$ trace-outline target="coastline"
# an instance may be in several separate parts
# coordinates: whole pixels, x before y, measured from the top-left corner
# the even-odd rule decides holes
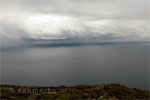
[[[150,96],[150,91],[138,89],[136,88],[129,88],[124,85],[116,84],[103,84],[101,85],[85,85],[67,86],[48,87],[26,86],[7,85],[0,85],[1,89],[0,94],[2,100],[19,99],[55,99],[59,100],[66,99],[87,99],[89,100],[94,99],[98,100],[107,99],[128,99],[143,99],[148,100]]]

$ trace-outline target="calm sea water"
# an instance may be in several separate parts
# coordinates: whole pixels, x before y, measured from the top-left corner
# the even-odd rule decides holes
[[[52,86],[67,85],[90,84],[92,85],[97,84],[118,83],[127,85],[129,87],[134,87],[144,89],[149,89],[149,43],[126,43],[122,44],[116,44],[94,45],[72,46],[67,47],[63,46],[57,47],[31,47],[15,50],[1,51],[1,84],[29,85],[30,86]]]

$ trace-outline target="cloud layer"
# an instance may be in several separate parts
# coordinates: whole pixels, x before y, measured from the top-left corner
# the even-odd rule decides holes
[[[112,39],[118,39],[123,40],[127,39],[132,40],[140,40],[147,41],[149,38],[148,28],[149,28],[148,24],[149,20],[148,6],[148,0],[122,0],[124,1],[116,0],[12,0],[0,0],[0,32],[1,36],[4,40],[6,39],[10,40],[15,39],[13,40],[26,38],[43,39],[96,39],[94,38],[105,39],[107,38]]]

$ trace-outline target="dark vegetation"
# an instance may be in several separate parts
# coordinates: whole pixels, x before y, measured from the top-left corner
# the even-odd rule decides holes
[[[14,99],[19,99],[19,100],[23,99],[28,100],[26,99],[34,100],[41,99],[39,100],[52,99],[61,100],[63,99],[68,100],[72,99],[93,100],[91,99],[98,100],[105,100],[103,99],[110,100],[126,99],[143,100],[149,100],[150,92],[150,91],[147,91],[134,88],[129,88],[123,85],[117,84],[105,84],[103,85],[96,85],[92,86],[88,85],[81,85],[70,87],[66,87],[62,86],[58,87],[29,87],[23,86],[5,85],[1,85],[1,89],[0,93],[1,99],[7,100]]]

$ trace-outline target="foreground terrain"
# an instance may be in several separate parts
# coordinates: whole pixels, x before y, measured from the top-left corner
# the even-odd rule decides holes
[[[89,100],[93,99],[100,100],[107,99],[111,100],[118,99],[137,99],[141,100],[145,99],[148,100],[150,95],[150,91],[147,91],[134,88],[129,88],[123,85],[117,84],[105,84],[103,85],[96,85],[92,86],[88,85],[81,85],[69,87],[62,86],[58,87],[29,87],[23,86],[5,85],[1,85],[1,89],[0,93],[1,99],[6,99],[4,100],[11,99],[56,99],[60,100],[65,99],[85,99]]]

